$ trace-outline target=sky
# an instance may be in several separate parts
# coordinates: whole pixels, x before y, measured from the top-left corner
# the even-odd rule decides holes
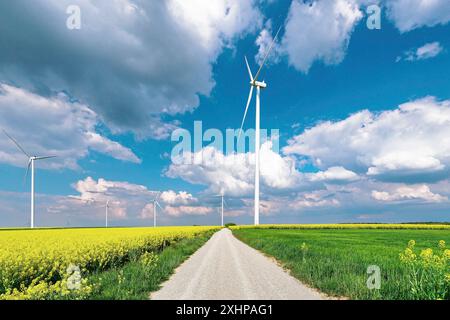
[[[217,128],[225,137],[226,129],[240,129],[250,86],[244,56],[248,57],[253,74],[258,69],[279,27],[280,33],[260,77],[268,86],[261,94],[261,127],[280,132],[263,141],[261,148],[261,223],[311,223],[449,221],[450,207],[450,5],[447,0],[223,0],[155,1],[133,0],[18,0],[0,4],[0,127],[17,140],[27,153],[39,156],[54,155],[58,157],[36,162],[36,225],[42,227],[95,227],[104,225],[105,202],[110,202],[110,226],[149,226],[153,224],[153,200],[157,195],[162,208],[157,213],[158,225],[199,225],[220,223],[220,193],[226,195],[225,222],[253,223],[254,149],[248,146],[243,152],[223,150],[206,139],[201,145],[193,143],[203,137],[194,134],[194,122],[200,121],[204,131]],[[1,132],[0,144],[0,227],[25,227],[30,225],[30,176],[25,176],[28,158]],[[193,148],[183,155],[201,161],[179,162],[171,156],[179,141],[172,138],[176,132],[190,132]],[[254,128],[255,111],[253,99],[244,126],[245,131]]]

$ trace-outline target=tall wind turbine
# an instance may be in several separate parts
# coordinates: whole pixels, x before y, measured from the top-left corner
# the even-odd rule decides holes
[[[27,153],[14,138],[13,138],[4,130],[3,129],[4,134],[11,140],[24,155],[28,157],[29,160],[25,177],[25,180],[28,176],[28,174],[31,166],[31,210],[30,215],[31,213],[30,226],[32,228],[34,228],[35,210],[35,161],[44,160],[54,158],[57,156],[32,156]]]
[[[245,57],[246,64],[250,78],[250,91],[244,115],[239,133],[238,140],[239,141],[250,103],[252,99],[253,93],[255,87],[257,92],[256,97],[256,106],[255,137],[255,172],[254,217],[254,224],[259,226],[260,192],[260,93],[261,89],[265,89],[267,85],[264,81],[259,83],[258,79],[263,68],[275,43],[281,28],[280,26],[268,50],[258,71],[254,77],[253,77],[247,58]]]
[[[153,202],[153,210],[154,218],[153,216],[154,220],[154,227],[158,226],[157,225],[157,206],[162,210],[164,210],[161,206],[157,200],[159,198],[159,194],[152,202]]]

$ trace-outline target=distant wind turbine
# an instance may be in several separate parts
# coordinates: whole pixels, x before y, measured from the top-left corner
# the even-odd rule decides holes
[[[70,196],[71,199],[73,199],[81,201],[85,203],[99,203],[102,205],[97,207],[100,208],[105,208],[105,228],[108,228],[109,226],[109,214],[110,202],[111,202],[109,199],[104,203],[98,200],[92,199],[83,199],[79,197],[75,196]],[[87,193],[99,193],[100,195],[100,192],[91,191],[87,191]]]
[[[164,210],[161,206],[157,200],[159,198],[159,194],[155,197],[156,198],[152,200],[153,204],[154,226],[155,228],[157,225],[157,206],[162,210]]]
[[[222,193],[221,198],[221,225],[223,228],[224,224],[224,196]]]
[[[16,140],[9,135],[5,130],[3,130],[4,134],[11,140],[24,155],[28,157],[28,164],[26,174],[24,178],[25,180],[28,176],[28,174],[31,166],[31,214],[30,227],[33,228],[35,227],[34,223],[35,217],[35,161],[44,160],[54,158],[57,156],[32,156],[27,153]]]
[[[105,210],[105,227],[108,228],[108,223],[109,211],[108,213],[109,209],[109,206],[110,200],[108,200],[106,201]]]
[[[254,207],[254,224],[259,226],[260,192],[260,89],[266,89],[267,85],[264,81],[259,83],[258,79],[263,68],[275,43],[281,28],[280,26],[273,40],[271,45],[268,50],[256,75],[253,77],[247,58],[245,57],[246,64],[251,81],[250,82],[251,87],[244,115],[238,137],[238,142],[240,139],[243,127],[249,107],[253,94],[253,90],[255,87],[257,92],[256,99],[256,113],[255,136],[255,184]]]
[[[225,199],[224,198],[224,193],[222,192],[221,194],[214,196],[216,197],[220,197],[221,199],[221,225],[223,228],[224,224],[224,206],[226,203]]]

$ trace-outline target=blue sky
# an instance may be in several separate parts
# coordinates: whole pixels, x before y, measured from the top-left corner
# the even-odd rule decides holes
[[[29,152],[57,154],[58,158],[37,164],[37,224],[41,226],[97,226],[103,223],[103,202],[112,201],[112,225],[150,225],[153,213],[150,201],[156,192],[161,192],[160,224],[215,224],[219,223],[217,193],[223,190],[227,197],[226,220],[244,223],[252,222],[252,152],[246,153],[249,161],[233,162],[219,150],[192,150],[212,155],[213,164],[174,165],[169,156],[175,144],[169,137],[177,127],[193,131],[194,121],[202,121],[204,129],[239,129],[250,85],[243,55],[248,57],[254,73],[278,26],[282,28],[277,44],[261,76],[269,85],[262,95],[261,127],[280,130],[280,155],[263,146],[262,193],[262,223],[280,223],[404,221],[448,221],[450,148],[450,67],[450,5],[443,0],[430,5],[421,0],[408,1],[325,0],[303,1],[169,1],[158,4],[127,0],[111,2],[80,0],[54,3],[50,1],[18,1],[13,4],[0,4],[1,51],[0,60],[0,126],[16,138]],[[0,203],[4,209],[0,214],[0,226],[26,226],[29,222],[29,184],[22,184],[27,160],[5,136],[0,141]],[[368,30],[366,7],[377,3],[382,11],[381,30]],[[81,11],[81,30],[69,30],[66,26],[67,6],[77,4]],[[254,127],[254,108],[250,108],[245,129]]]

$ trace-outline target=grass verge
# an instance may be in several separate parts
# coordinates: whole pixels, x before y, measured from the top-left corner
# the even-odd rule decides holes
[[[410,278],[410,270],[400,262],[399,254],[404,252],[409,240],[415,239],[418,249],[432,248],[437,251],[438,240],[444,240],[450,244],[450,232],[446,230],[420,230],[342,229],[317,229],[313,230],[299,229],[260,229],[244,228],[232,230],[236,237],[253,247],[269,255],[274,257],[290,270],[292,275],[307,284],[329,295],[357,299],[413,299],[418,296],[411,291]],[[369,290],[367,284],[368,276],[367,271],[370,265],[380,266],[381,274],[381,289]]]
[[[130,262],[119,268],[111,269],[107,271],[93,274],[89,278],[89,283],[94,284],[94,289],[90,297],[93,300],[144,300],[149,299],[149,293],[158,290],[161,283],[169,279],[175,269],[206,242],[212,235],[216,231],[212,231],[196,237],[182,240],[167,247],[156,255],[151,265],[144,265],[141,260]]]

